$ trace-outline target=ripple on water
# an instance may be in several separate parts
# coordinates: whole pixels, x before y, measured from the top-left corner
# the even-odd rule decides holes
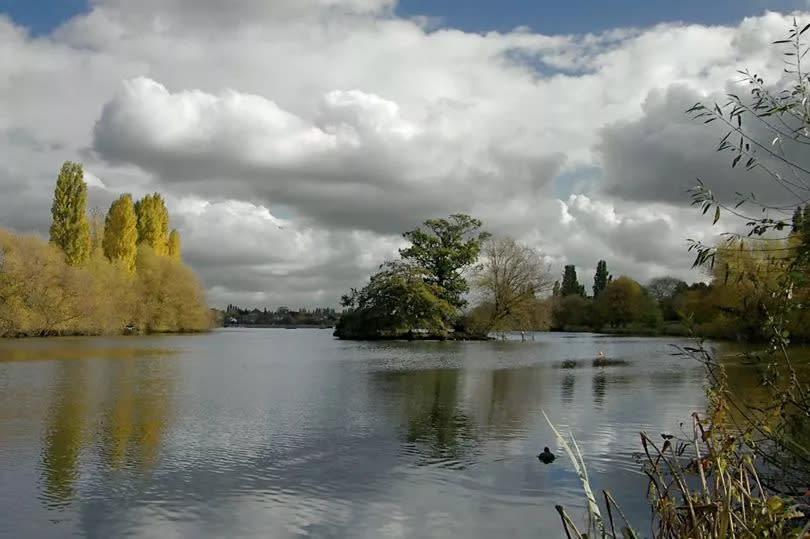
[[[563,432],[575,433],[595,488],[626,489],[617,497],[635,522],[644,522],[649,508],[644,503],[644,480],[632,455],[638,448],[638,430],[670,431],[705,399],[700,378],[641,341],[545,335],[535,343],[433,343],[356,344],[315,338],[313,333],[267,331],[186,339],[160,339],[194,351],[162,357],[117,361],[0,363],[0,485],[0,536],[69,536],[77,530],[91,536],[390,537],[533,537],[554,535],[560,523],[552,505],[561,503],[578,515],[583,507],[582,485],[539,412],[545,409]],[[609,356],[630,358],[632,364],[594,370],[591,358],[602,347]],[[559,457],[552,465],[540,464],[535,455],[547,444]],[[566,358],[583,358],[583,368],[555,369]]]

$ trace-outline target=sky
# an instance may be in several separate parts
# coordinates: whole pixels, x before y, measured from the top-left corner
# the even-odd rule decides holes
[[[394,13],[402,18],[429,17],[435,26],[459,29],[470,32],[508,31],[518,27],[526,27],[545,34],[555,34],[599,32],[621,27],[645,27],[664,22],[681,22],[711,25],[736,23],[745,16],[758,15],[765,9],[788,12],[807,6],[805,0],[737,0],[733,2],[708,2],[704,0],[682,0],[678,2],[650,2],[646,0],[612,0],[608,4],[602,0],[500,0],[496,2],[484,0],[401,0],[394,6]],[[15,22],[28,28],[36,35],[46,34],[71,17],[88,13],[92,8],[90,0],[0,0],[0,11],[6,12]]]
[[[0,226],[46,235],[54,180],[64,159],[84,163],[90,205],[104,209],[121,193],[162,192],[183,241],[183,258],[195,269],[214,307],[231,303],[258,307],[334,305],[349,288],[358,286],[402,245],[401,233],[426,219],[463,211],[479,218],[496,235],[511,236],[542,251],[555,274],[571,263],[589,287],[597,261],[605,258],[611,273],[643,281],[671,274],[692,282],[706,277],[692,268],[686,239],[713,240],[720,231],[689,206],[688,188],[700,177],[724,198],[740,191],[779,196],[761,174],[731,171],[728,157],[713,151],[722,132],[692,120],[683,112],[697,101],[712,102],[739,88],[737,69],[750,68],[776,84],[784,84],[781,50],[768,44],[785,36],[793,17],[810,23],[806,1],[656,2],[576,0],[566,2],[419,0],[140,0],[0,0],[0,191],[16,195],[0,197]]]

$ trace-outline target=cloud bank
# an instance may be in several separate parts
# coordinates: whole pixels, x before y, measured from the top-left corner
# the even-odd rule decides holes
[[[0,225],[46,233],[53,182],[63,159],[80,159],[91,176],[90,205],[105,206],[119,192],[163,191],[184,241],[184,257],[200,275],[214,305],[233,303],[261,306],[333,304],[350,286],[357,286],[402,244],[399,233],[430,217],[465,211],[484,220],[489,230],[521,239],[543,250],[555,264],[576,263],[582,280],[588,282],[599,259],[606,259],[612,274],[629,274],[641,281],[667,273],[694,281],[686,238],[711,238],[716,231],[691,208],[686,190],[699,176],[723,196],[750,189],[767,195],[777,188],[760,174],[731,171],[727,157],[713,151],[721,132],[689,119],[683,112],[696,101],[722,100],[724,92],[738,87],[736,69],[747,67],[777,82],[781,76],[782,52],[768,44],[784,35],[793,17],[770,12],[729,27],[665,24],[645,29],[617,29],[599,34],[548,36],[521,29],[505,33],[474,34],[396,17],[393,0],[237,1],[223,9],[220,2],[180,0],[134,2],[95,0],[89,13],[73,18],[47,36],[35,37],[0,15],[0,44],[3,48],[0,96],[8,111],[0,117],[0,187],[15,196],[0,198]]]

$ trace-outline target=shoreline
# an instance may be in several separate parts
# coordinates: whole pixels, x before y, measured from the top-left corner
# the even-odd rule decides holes
[[[10,335],[0,335],[0,341],[5,340],[43,339],[52,338],[79,337],[126,337],[172,335],[190,335],[211,333],[215,327],[209,329],[193,330],[159,331],[124,331],[116,333],[99,333],[75,331],[71,332],[51,332],[40,334],[31,334],[21,333]]]
[[[259,329],[330,329],[334,328],[334,325],[297,324],[227,324],[229,325],[220,326],[216,329],[238,328],[243,329],[250,329],[254,328]]]

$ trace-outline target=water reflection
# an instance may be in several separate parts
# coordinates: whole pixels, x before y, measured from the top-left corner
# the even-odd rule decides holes
[[[168,371],[171,363],[159,360],[151,362],[122,361],[109,363],[108,381],[104,384],[110,389],[104,404],[105,412],[100,437],[104,442],[102,450],[111,469],[130,467],[141,470],[148,470],[154,466],[157,458],[161,441],[166,428],[171,407],[171,383],[173,378]]]
[[[675,391],[660,391],[673,368],[664,343],[541,336],[533,343],[349,343],[332,340],[330,333],[247,330],[193,338],[66,340],[31,341],[4,345],[32,350],[13,354],[16,358],[64,357],[60,360],[0,362],[0,380],[8,380],[7,391],[0,391],[0,478],[0,510],[0,536],[189,536],[468,537],[472,538],[553,536],[559,525],[555,502],[582,513],[580,480],[562,458],[552,466],[541,466],[535,457],[545,444],[553,448],[553,436],[540,414],[541,408],[580,442],[596,488],[611,488],[637,523],[645,519],[644,482],[629,455],[638,447],[638,429],[667,430],[703,404],[702,380],[687,373]],[[630,361],[627,365],[595,367],[591,358],[601,349]],[[137,351],[167,346],[181,351],[170,356]],[[570,368],[559,368],[566,358],[573,358]]]
[[[380,398],[392,402],[402,428],[401,435],[407,451],[418,454],[421,463],[435,464],[461,460],[474,454],[486,439],[507,439],[521,436],[525,431],[528,419],[537,412],[543,399],[546,369],[535,367],[520,368],[488,370],[438,369],[411,371],[388,371],[372,373],[372,387]]]
[[[106,419],[103,424],[102,440],[104,440],[104,452],[109,466],[114,469],[119,469],[124,466],[127,456],[130,440],[132,436],[135,411],[135,394],[132,387],[133,372],[136,367],[135,363],[127,361],[111,368],[115,371],[110,378]]]
[[[83,365],[74,363],[59,363],[55,395],[55,400],[49,412],[43,443],[41,484],[44,498],[48,504],[54,507],[60,507],[68,503],[74,496],[74,486],[78,473],[78,461],[82,443],[82,433],[87,413],[87,396]]]
[[[47,416],[42,445],[41,464],[41,497],[47,507],[54,509],[63,508],[76,498],[81,484],[86,483],[100,472],[127,470],[141,473],[155,466],[171,409],[171,364],[165,360],[121,359],[104,363],[100,381],[91,379],[89,363],[85,361],[63,361],[56,364],[57,371],[52,400]],[[99,453],[104,469],[92,469],[91,463],[81,469],[82,454],[87,454],[90,462],[94,452]]]
[[[804,411],[788,400],[781,406],[775,395],[786,397],[785,389],[788,385],[787,369],[779,363],[781,359],[767,358],[761,360],[749,359],[726,362],[724,370],[729,393],[736,404],[728,407],[725,417],[728,423],[734,428],[744,428],[752,420],[760,424],[766,424],[783,438],[790,451],[780,457],[780,465],[784,466],[785,474],[778,476],[768,473],[767,481],[780,485],[788,491],[804,492],[810,480],[810,471],[806,448],[810,447],[810,423]],[[810,362],[804,362],[803,357],[807,357],[807,350],[791,351],[796,367],[797,382],[802,383],[806,380],[810,380]],[[759,444],[760,449],[767,448],[768,442]],[[761,438],[761,433],[753,432],[754,438]],[[780,376],[774,379],[775,371],[780,371]],[[776,365],[767,365],[774,360]]]
[[[158,347],[145,347],[135,344],[132,337],[125,337],[118,339],[107,339],[103,342],[94,343],[92,339],[71,337],[27,340],[0,343],[0,363],[24,362],[54,360],[63,360],[112,359],[145,358],[150,357],[159,358],[174,354],[175,350]]]
[[[475,393],[467,397],[473,407],[477,402],[476,415],[489,434],[504,438],[520,434],[525,429],[525,424],[531,413],[539,407],[544,395],[544,385],[543,381],[545,370],[534,367],[509,368],[475,373],[483,380],[483,386],[489,385],[489,400],[484,399],[487,394],[484,388],[476,387]]]
[[[597,371],[592,378],[592,392],[594,403],[597,408],[602,408],[604,403],[606,390],[607,380],[604,371]]]
[[[464,441],[473,439],[475,434],[469,417],[459,409],[459,401],[460,371],[456,369],[438,369],[426,371],[413,371],[398,373],[381,373],[381,377],[391,382],[394,390],[399,399],[399,409],[405,424],[405,441],[418,447],[423,456],[433,459],[459,459],[468,448]]]
[[[572,403],[574,396],[575,381],[576,379],[573,373],[567,373],[562,377],[561,388],[561,399],[562,403],[566,405]]]

